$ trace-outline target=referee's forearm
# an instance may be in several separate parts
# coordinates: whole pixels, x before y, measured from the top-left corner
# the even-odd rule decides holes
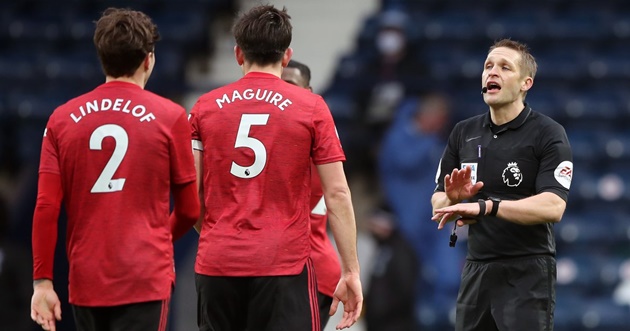
[[[549,192],[544,192],[533,196],[519,200],[515,200],[511,201],[507,200],[502,201],[498,210],[497,217],[504,220],[523,225],[532,225],[548,223],[555,223],[560,222],[566,207],[566,202],[556,194]]]
[[[435,214],[435,210],[441,208],[450,206],[456,204],[456,202],[451,201],[447,196],[445,192],[440,192],[438,191],[433,194],[431,198],[432,210],[432,214]]]

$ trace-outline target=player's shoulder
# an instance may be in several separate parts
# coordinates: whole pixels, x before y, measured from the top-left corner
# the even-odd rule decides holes
[[[179,104],[168,98],[147,90],[144,90],[145,94],[145,98],[147,98],[151,103],[160,105],[164,108],[169,109],[173,109],[179,111],[184,111],[185,113],[185,108]]]
[[[224,95],[228,93],[232,94],[232,92],[238,87],[237,82],[228,83],[228,84],[217,87],[203,93],[197,98],[197,103],[204,103],[209,101],[213,101],[218,98],[219,100]]]
[[[282,81],[278,84],[281,84],[282,88],[281,92],[287,97],[295,104],[301,105],[305,108],[320,108],[326,104],[322,96],[304,88]]]
[[[95,91],[93,90],[87,92],[71,98],[65,102],[58,105],[53,111],[51,115],[51,118],[74,111],[80,107],[85,105],[87,101],[92,101],[92,97]]]

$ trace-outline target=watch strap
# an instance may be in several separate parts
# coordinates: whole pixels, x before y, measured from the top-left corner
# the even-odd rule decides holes
[[[480,209],[479,214],[476,216],[479,217],[485,216],[486,210],[486,204],[485,200],[481,199],[479,199],[478,202]]]
[[[492,203],[492,207],[489,215],[492,216],[496,216],[498,212],[500,202],[502,201],[498,199],[491,199]]]

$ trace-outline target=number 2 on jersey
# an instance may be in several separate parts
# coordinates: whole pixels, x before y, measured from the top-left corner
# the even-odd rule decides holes
[[[114,174],[120,165],[126,153],[128,146],[128,136],[125,130],[120,126],[112,124],[107,124],[99,127],[92,133],[89,143],[91,150],[102,150],[102,142],[107,137],[112,137],[115,141],[115,147],[112,155],[91,190],[91,193],[107,193],[121,191],[123,188],[126,178],[112,179]]]
[[[266,125],[270,114],[243,114],[240,123],[235,143],[235,148],[244,147],[251,149],[254,153],[254,162],[249,166],[242,166],[233,161],[231,167],[230,173],[235,176],[241,178],[252,178],[258,176],[265,167],[267,159],[267,153],[264,144],[259,140],[249,136],[251,126],[256,125]]]

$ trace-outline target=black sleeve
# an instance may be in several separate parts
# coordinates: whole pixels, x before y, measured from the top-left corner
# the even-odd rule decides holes
[[[566,201],[567,200],[573,172],[572,151],[564,128],[556,122],[552,122],[541,130],[540,140],[537,146],[541,146],[540,155],[540,165],[536,180],[536,193],[551,192],[556,194]]]
[[[436,184],[435,192],[444,192],[444,179],[445,175],[450,174],[453,170],[460,167],[459,150],[461,131],[461,123],[458,123],[453,129],[448,139],[448,141],[439,163],[436,176]]]

